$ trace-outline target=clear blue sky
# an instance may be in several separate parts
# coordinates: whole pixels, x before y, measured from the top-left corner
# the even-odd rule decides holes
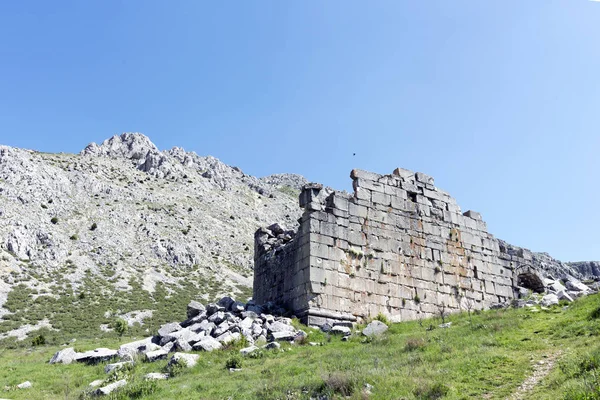
[[[0,143],[46,151],[79,152],[89,141],[99,142],[116,133],[135,131],[147,134],[162,150],[178,145],[203,155],[210,154],[255,176],[291,171],[339,189],[350,189],[349,171],[355,167],[389,174],[397,165],[434,175],[437,185],[455,196],[463,208],[481,211],[492,233],[514,244],[549,253],[563,260],[600,259],[600,3],[584,0],[472,1],[233,1],[227,2],[179,1],[42,1],[0,1]]]

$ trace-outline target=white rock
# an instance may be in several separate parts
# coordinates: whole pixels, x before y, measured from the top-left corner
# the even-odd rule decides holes
[[[169,378],[169,375],[165,373],[149,373],[145,375],[144,374],[144,379],[147,380],[165,380]]]
[[[382,334],[388,330],[388,326],[384,323],[378,320],[373,320],[375,321],[370,322],[364,330],[363,328],[362,334],[369,337],[378,336]]]
[[[558,304],[559,302],[559,300],[556,294],[546,294],[542,299],[541,304],[545,306],[549,306]]]
[[[188,368],[192,368],[196,365],[199,358],[199,354],[194,354],[180,353],[178,352],[173,355],[169,362],[169,366],[173,364],[178,363],[182,364]]]
[[[75,348],[66,348],[62,350],[61,350],[54,354],[54,355],[49,362],[51,364],[61,363],[64,364],[69,364],[75,360],[77,356],[77,354],[74,349]]]
[[[123,379],[110,384],[100,388],[95,391],[94,394],[98,396],[107,395],[120,388],[126,386],[127,382],[125,379]]]
[[[32,387],[32,386],[31,382],[27,381],[26,381],[22,383],[17,385],[17,388],[20,389],[28,389]]]

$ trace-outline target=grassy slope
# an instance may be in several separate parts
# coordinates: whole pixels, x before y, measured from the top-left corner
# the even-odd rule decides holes
[[[311,395],[329,393],[338,398],[350,393],[351,398],[388,399],[436,398],[436,393],[445,393],[445,399],[478,398],[503,399],[510,395],[532,371],[534,363],[560,350],[561,355],[551,374],[524,398],[535,399],[595,399],[600,397],[577,396],[587,386],[598,389],[600,369],[600,318],[589,318],[600,305],[600,296],[594,295],[575,303],[564,311],[561,305],[535,314],[527,309],[483,312],[470,318],[465,314],[451,316],[452,328],[427,331],[426,326],[439,324],[440,320],[394,324],[383,338],[364,344],[361,337],[354,337],[348,342],[341,342],[339,338],[329,338],[318,331],[310,331],[309,340],[324,343],[319,347],[283,345],[285,352],[265,351],[262,359],[243,358],[243,371],[232,373],[225,370],[225,360],[237,353],[236,349],[202,354],[198,365],[167,381],[138,386],[154,393],[140,397],[151,399],[286,399],[307,398]],[[33,390],[0,392],[0,396],[15,399],[39,399],[78,398],[89,382],[106,377],[101,366],[69,365],[48,365],[47,361],[58,347],[37,347],[32,349],[9,349],[0,352],[0,388],[29,380],[33,383]],[[165,366],[166,360],[151,364],[139,363],[132,373],[135,384],[145,372],[158,372]],[[117,339],[106,339],[100,344],[89,340],[76,342],[77,348],[83,350],[100,346],[117,347]],[[372,395],[367,396],[362,393],[364,383],[373,384]],[[120,398],[131,398],[127,396],[124,392]]]

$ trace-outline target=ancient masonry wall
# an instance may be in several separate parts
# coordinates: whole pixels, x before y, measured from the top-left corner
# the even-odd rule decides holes
[[[281,304],[291,310],[305,322],[318,325],[331,320],[354,320],[372,317],[380,313],[395,321],[408,320],[435,315],[444,307],[449,312],[465,309],[482,309],[515,297],[518,293],[518,285],[524,285],[536,290],[543,290],[541,279],[531,264],[531,253],[523,248],[507,252],[504,245],[487,232],[486,224],[478,213],[473,211],[462,212],[456,202],[450,195],[434,186],[433,177],[397,168],[391,175],[381,175],[360,170],[351,171],[355,194],[330,191],[315,183],[305,186],[300,196],[300,206],[305,209],[297,232],[286,232],[277,225],[257,230],[255,237],[254,299],[259,303],[273,302]]]

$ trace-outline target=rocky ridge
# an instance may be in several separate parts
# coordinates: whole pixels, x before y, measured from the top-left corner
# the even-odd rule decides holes
[[[203,157],[178,147],[161,152],[146,136],[136,133],[125,133],[106,140],[100,144],[91,143],[79,154],[50,154],[0,145],[0,301],[0,306],[4,304],[10,291],[17,285],[23,284],[40,294],[56,296],[57,276],[63,281],[61,285],[77,293],[87,276],[109,277],[110,284],[102,290],[113,293],[131,290],[131,281],[138,281],[150,295],[158,282],[176,289],[179,283],[215,281],[216,293],[204,294],[204,300],[227,294],[248,293],[251,285],[253,248],[252,243],[253,232],[268,221],[279,220],[293,228],[301,212],[297,205],[297,193],[306,180],[299,175],[283,174],[260,178],[253,177],[212,157]],[[2,333],[0,322],[0,339],[10,333]],[[0,308],[0,316],[8,311]]]

